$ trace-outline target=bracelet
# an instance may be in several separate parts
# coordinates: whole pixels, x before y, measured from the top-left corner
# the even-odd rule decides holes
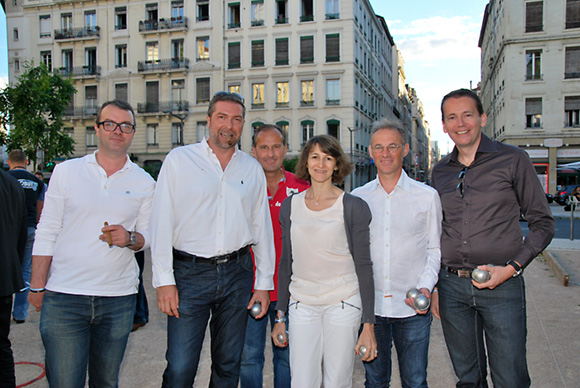
[[[284,323],[286,322],[286,318],[287,317],[283,316],[279,318],[277,316],[275,319],[275,323]]]
[[[44,286],[43,288],[29,288],[29,291],[33,293],[41,293],[45,291],[45,290]]]
[[[431,293],[434,294],[432,293],[438,292],[438,289],[436,288],[434,289],[433,289]]]

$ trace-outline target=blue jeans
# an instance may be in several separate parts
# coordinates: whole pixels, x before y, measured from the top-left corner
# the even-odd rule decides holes
[[[88,364],[89,387],[102,388],[115,388],[118,384],[119,369],[124,355],[129,334],[132,327],[135,308],[135,295],[112,297],[105,297],[65,294],[46,291],[43,300],[40,323],[40,330],[45,349],[46,376],[51,387],[66,388],[84,388]]]
[[[139,268],[139,281],[138,292],[136,296],[136,309],[133,323],[147,323],[149,318],[149,312],[147,300],[143,283],[143,272],[145,263],[144,262],[144,256],[145,256],[143,251],[135,252],[135,258],[138,264]]]
[[[266,341],[267,324],[269,320],[271,328],[274,327],[276,315],[275,303],[271,303],[267,315],[257,320],[248,315],[246,330],[244,347],[242,353],[240,375],[240,388],[263,388],[263,383],[264,352]],[[271,340],[273,352],[274,388],[290,388],[289,347],[276,347]]]
[[[397,353],[402,388],[424,388],[428,387],[426,379],[427,377],[428,355],[432,315],[430,311],[424,315],[419,314],[405,318],[392,318],[376,316],[375,333],[379,354],[373,361],[363,363],[365,367],[365,388],[380,388],[389,387],[392,373],[391,354],[391,348],[393,342]]]
[[[439,275],[439,302],[442,326],[445,339],[455,372],[459,380],[456,387],[469,388],[487,388],[487,372],[486,347],[489,360],[492,381],[496,388],[526,388],[531,385],[526,362],[526,340],[527,334],[525,288],[523,277],[511,278],[494,289],[484,289],[480,290],[473,286],[470,278],[461,278],[442,269]]]
[[[36,229],[33,227],[27,227],[27,239],[25,247],[24,255],[21,267],[25,288],[22,292],[16,293],[14,297],[13,316],[13,320],[27,320],[29,303],[28,300],[28,295],[31,276],[31,264],[32,252],[35,236]]]
[[[246,323],[248,314],[247,306],[251,296],[253,277],[253,262],[249,252],[236,260],[220,265],[193,262],[195,259],[187,260],[177,259],[174,253],[173,267],[179,298],[179,318],[169,316],[167,330],[168,336],[166,358],[168,364],[163,376],[163,387],[192,388],[195,378],[207,323],[210,317],[211,349],[212,364],[211,369],[210,387],[223,388],[237,388],[239,377],[240,361],[244,340]]]

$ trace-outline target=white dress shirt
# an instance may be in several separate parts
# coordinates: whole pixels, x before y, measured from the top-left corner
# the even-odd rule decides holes
[[[260,164],[252,157],[237,149],[224,171],[205,139],[199,143],[174,149],[166,157],[159,176],[155,195],[151,220],[153,275],[154,287],[174,284],[172,248],[206,258],[234,252],[247,245],[252,245],[256,266],[254,288],[260,290],[273,290],[273,280],[275,256],[272,227],[268,204],[266,179]]]
[[[121,225],[129,231],[136,231],[142,234],[147,248],[149,239],[148,229],[155,183],[151,176],[128,159],[122,169],[108,177],[106,171],[96,162],[96,152],[82,158],[69,160],[56,166],[51,177],[35,239],[33,255],[52,256],[46,289],[57,292],[80,295],[103,296],[121,296],[137,293],[139,269],[134,257],[134,250],[115,246],[109,247],[107,243],[100,240],[101,231],[106,221],[111,225]]]
[[[371,253],[375,286],[375,314],[383,317],[402,318],[412,316],[417,313],[404,302],[408,290],[412,288],[425,288],[432,290],[437,282],[440,268],[440,241],[442,213],[440,199],[436,190],[424,184],[410,179],[403,170],[401,176],[392,193],[387,193],[380,183],[378,178],[355,190],[351,193],[362,198],[369,204],[372,215],[370,227]]]

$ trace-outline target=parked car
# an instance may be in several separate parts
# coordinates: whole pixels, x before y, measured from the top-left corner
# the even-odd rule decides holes
[[[562,206],[565,206],[569,204],[569,197],[571,194],[574,188],[578,187],[579,185],[566,185],[568,186],[564,186],[559,190],[558,190],[556,195],[554,198],[555,201]]]

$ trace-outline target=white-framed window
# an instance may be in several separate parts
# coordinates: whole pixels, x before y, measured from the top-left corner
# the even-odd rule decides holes
[[[146,60],[149,61],[158,61],[159,59],[159,46],[158,42],[147,42],[146,45]]]
[[[204,137],[206,138],[208,137],[208,133],[207,122],[205,121],[198,121],[196,124],[196,138],[197,142],[200,142]]]
[[[197,40],[197,58],[196,56],[197,61],[206,61],[210,59],[210,40],[209,36],[204,36],[202,37],[197,37],[196,42]]]
[[[276,103],[276,107],[289,107],[289,83],[288,81],[285,81],[281,82],[277,82],[276,85],[276,90],[277,96]]]
[[[531,129],[537,129],[542,128],[542,124],[541,120],[542,114],[542,98],[525,98],[526,123],[526,128]]]
[[[251,25],[254,26],[260,26],[264,25],[264,1],[262,0],[252,0],[251,3]]]
[[[158,146],[158,125],[156,124],[148,124],[146,128],[146,133],[147,145],[150,146]]]
[[[116,7],[115,10],[115,30],[126,30],[127,28],[127,8],[125,7]]]
[[[542,80],[541,64],[541,60],[542,50],[527,50],[526,53],[526,80]]]
[[[264,88],[264,83],[256,83],[252,84],[252,108],[255,109],[261,109],[265,107]]]
[[[121,44],[123,45],[119,45],[115,46],[116,56],[116,66],[114,67],[121,68],[127,67],[127,45],[125,44]]]
[[[86,127],[86,147],[89,148],[96,148],[98,144],[97,143],[97,139],[96,132],[94,128],[95,127]]]
[[[326,105],[340,105],[340,78],[330,78],[326,80]]]
[[[50,15],[39,15],[39,32],[40,38],[46,37],[50,37],[51,35],[51,31],[52,27],[51,23],[51,19]]]
[[[565,126],[567,127],[580,128],[580,96],[565,96]]]
[[[209,103],[211,97],[210,94],[210,77],[203,77],[199,78],[196,78],[196,104],[205,104]]]
[[[176,146],[177,145],[183,145],[183,128],[182,123],[172,123],[172,145]]]
[[[49,72],[52,72],[52,52],[50,51],[42,51],[40,54],[41,59],[41,63],[44,64]]]
[[[238,2],[234,2],[236,3],[232,3],[228,4],[228,28],[230,29],[237,28],[241,27],[240,5],[240,3]]]
[[[301,145],[304,145],[310,138],[314,136],[314,121],[310,120],[305,120],[301,122],[301,129],[302,133],[301,140]]]
[[[339,19],[340,15],[340,7],[339,0],[325,0],[325,14],[326,20],[328,20]]]
[[[312,80],[304,80],[302,81],[301,82],[301,98],[300,105],[303,106],[313,106],[314,104],[314,81]]]

